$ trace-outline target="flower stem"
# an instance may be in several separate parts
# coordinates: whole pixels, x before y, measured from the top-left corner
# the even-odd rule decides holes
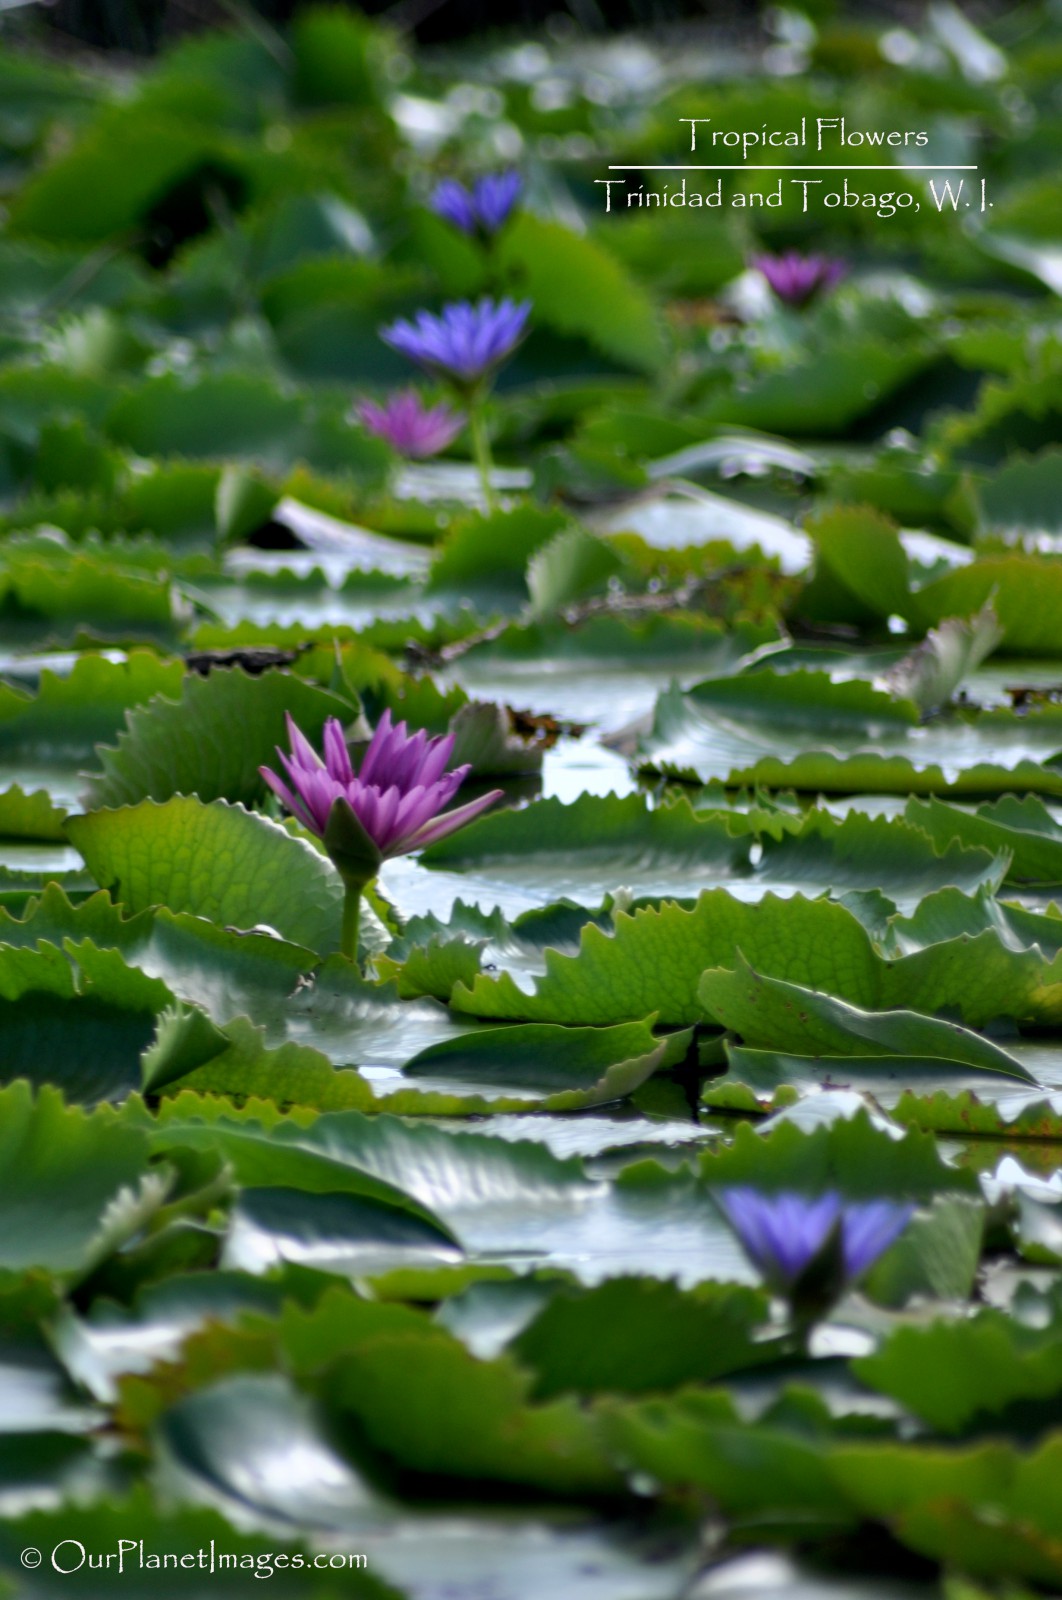
[[[345,890],[341,938],[341,953],[357,965],[358,953],[358,937],[361,896],[361,888],[355,885],[348,885]]]
[[[471,402],[469,410],[470,429],[475,459],[479,471],[487,512],[496,508],[491,476],[493,464],[487,432],[483,404],[476,398]]]

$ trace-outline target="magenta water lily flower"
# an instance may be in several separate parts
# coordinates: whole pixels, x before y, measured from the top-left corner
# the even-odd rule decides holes
[[[344,880],[347,892],[342,947],[345,954],[355,957],[360,895],[384,860],[422,848],[460,828],[502,797],[498,789],[455,809],[444,811],[471,769],[468,764],[446,771],[454,746],[454,735],[429,737],[423,729],[410,736],[404,721],[393,726],[390,711],[386,709],[355,774],[339,720],[330,717],[325,723],[323,760],[288,714],[287,725],[292,754],[277,752],[289,782],[267,767],[260,768],[261,776],[296,818],[320,839]]]
[[[530,302],[515,302],[508,298],[497,301],[485,296],[475,304],[466,301],[447,304],[439,316],[421,309],[412,319],[399,319],[379,332],[384,341],[421,366],[441,374],[463,389],[476,387],[511,354],[524,335],[531,308]]]
[[[750,1259],[774,1291],[789,1299],[797,1316],[820,1315],[848,1285],[858,1280],[903,1232],[915,1210],[913,1203],[882,1199],[849,1201],[833,1190],[814,1196],[794,1191],[763,1192],[749,1185],[721,1189],[715,1197]]]
[[[414,389],[394,393],[381,405],[368,400],[355,405],[355,412],[361,422],[370,432],[386,441],[399,454],[415,459],[424,459],[438,454],[450,445],[464,426],[465,416],[444,403],[428,407]]]
[[[775,295],[787,305],[799,309],[806,305],[818,294],[835,286],[846,273],[844,261],[821,254],[803,255],[796,251],[790,251],[779,256],[762,254],[751,257],[751,265],[762,273]]]
[[[355,776],[339,720],[331,717],[325,722],[323,760],[288,714],[287,723],[292,755],[277,752],[290,780],[291,788],[277,774],[262,766],[261,775],[289,810],[311,831],[324,839],[335,803],[344,800],[384,859],[419,849],[456,830],[491,805],[503,793],[499,789],[449,813],[440,815],[472,768],[468,765],[445,771],[454,747],[454,735],[429,737],[423,729],[409,736],[405,721],[393,726],[390,711],[385,710]]]
[[[447,221],[469,235],[480,233],[489,239],[504,226],[518,201],[522,188],[522,180],[518,172],[510,170],[486,175],[477,180],[471,190],[454,179],[444,179],[437,185],[430,198],[432,209]]]

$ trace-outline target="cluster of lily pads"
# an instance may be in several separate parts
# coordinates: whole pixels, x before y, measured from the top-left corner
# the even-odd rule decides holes
[[[563,26],[437,56],[350,11],[302,9],[283,36],[258,27],[199,36],[121,78],[36,51],[28,14],[0,17],[0,1041],[0,1593],[33,1596],[113,1581],[98,1560],[129,1538],[154,1552],[225,1551],[299,1596],[579,1595],[626,1600],[791,1592],[1018,1600],[1062,1584],[1057,1486],[1062,1450],[1062,913],[1062,366],[1057,264],[1058,16],[1035,4],[981,30],[943,3],[922,26],[778,15],[765,33],[576,39]],[[859,127],[925,127],[938,157],[980,167],[995,199],[986,215],[840,213],[603,207],[596,182],[612,165],[680,162],[682,117],[738,128],[797,124],[809,97]],[[60,1542],[87,1551],[81,1575],[57,1574]],[[131,1566],[121,1581],[160,1593],[154,1567]],[[203,1593],[200,1574],[172,1571],[173,1593]],[[315,1566],[358,1551],[366,1566]]]

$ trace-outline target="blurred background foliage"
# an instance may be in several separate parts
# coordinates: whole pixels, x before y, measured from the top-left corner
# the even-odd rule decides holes
[[[624,29],[645,29],[697,21],[709,24],[722,35],[746,35],[767,29],[780,8],[753,0],[502,0],[365,0],[347,7],[409,32],[422,44],[440,43],[482,33],[551,27],[591,34]],[[5,0],[0,15],[19,13],[19,21],[36,12],[30,23],[41,37],[80,42],[92,48],[151,54],[173,37],[257,16],[272,25],[286,26],[305,5],[305,0],[52,0],[44,5]],[[847,7],[836,0],[811,0],[801,9],[819,21],[849,10],[870,22],[891,20],[908,24],[917,20],[919,8],[903,0]],[[980,25],[1013,7],[987,0],[966,9]]]
[[[553,0],[431,0],[368,0],[350,8],[412,32],[421,43],[440,42],[490,30],[535,28],[555,19],[591,33],[609,29],[656,26],[684,18],[709,18],[718,25],[745,28],[756,25],[761,7],[736,0],[715,4],[705,0],[568,0],[562,5]],[[168,38],[230,23],[242,14],[256,15],[275,25],[289,24],[304,0],[53,0],[49,6],[20,5],[10,8],[25,11],[40,9],[45,30],[97,48],[153,54]]]

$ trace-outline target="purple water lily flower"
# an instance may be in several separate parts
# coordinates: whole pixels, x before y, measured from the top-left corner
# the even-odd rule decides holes
[[[499,173],[488,174],[478,179],[471,191],[455,179],[444,179],[436,187],[430,199],[431,207],[447,221],[469,235],[479,232],[489,237],[498,232],[509,218],[522,190],[522,178],[514,169]]]
[[[471,769],[470,764],[445,772],[454,746],[454,734],[431,737],[423,730],[409,736],[404,720],[393,726],[389,709],[384,712],[355,776],[339,720],[329,717],[324,726],[324,761],[288,714],[287,723],[292,755],[277,750],[292,787],[266,766],[259,769],[266,782],[304,826],[326,841],[336,802],[345,802],[382,860],[419,849],[450,834],[489,807],[503,793],[499,789],[440,816]]]
[[[751,265],[762,273],[776,296],[786,304],[795,308],[802,308],[819,293],[834,287],[846,273],[845,263],[839,259],[820,254],[803,255],[796,251],[790,251],[780,256],[761,254],[751,257]]]
[[[428,407],[413,389],[392,394],[383,405],[368,401],[359,402],[354,409],[360,421],[373,434],[387,441],[400,454],[417,460],[437,455],[451,444],[464,425],[464,415],[445,404]]]
[[[530,301],[515,302],[507,297],[498,302],[486,296],[475,304],[465,301],[445,305],[440,316],[421,310],[411,319],[401,319],[379,331],[383,340],[419,365],[443,374],[461,387],[474,387],[510,355],[523,336],[531,308]]]
[[[344,898],[340,951],[353,961],[357,960],[361,894],[387,858],[415,851],[455,831],[502,797],[499,789],[444,814],[444,810],[471,769],[468,764],[446,772],[454,745],[453,734],[430,738],[423,729],[409,736],[404,720],[393,727],[390,711],[385,710],[355,775],[340,723],[335,717],[326,720],[323,736],[325,756],[322,760],[288,714],[287,725],[292,755],[277,752],[292,787],[266,766],[258,771],[292,814],[321,840],[344,883]]]
[[[790,1191],[766,1193],[745,1185],[719,1190],[716,1199],[748,1255],[773,1290],[792,1299],[799,1296],[802,1282],[820,1265],[829,1281],[826,1303],[863,1275],[905,1229],[916,1207],[911,1203],[882,1199],[859,1201],[844,1199],[834,1190],[816,1196]]]

